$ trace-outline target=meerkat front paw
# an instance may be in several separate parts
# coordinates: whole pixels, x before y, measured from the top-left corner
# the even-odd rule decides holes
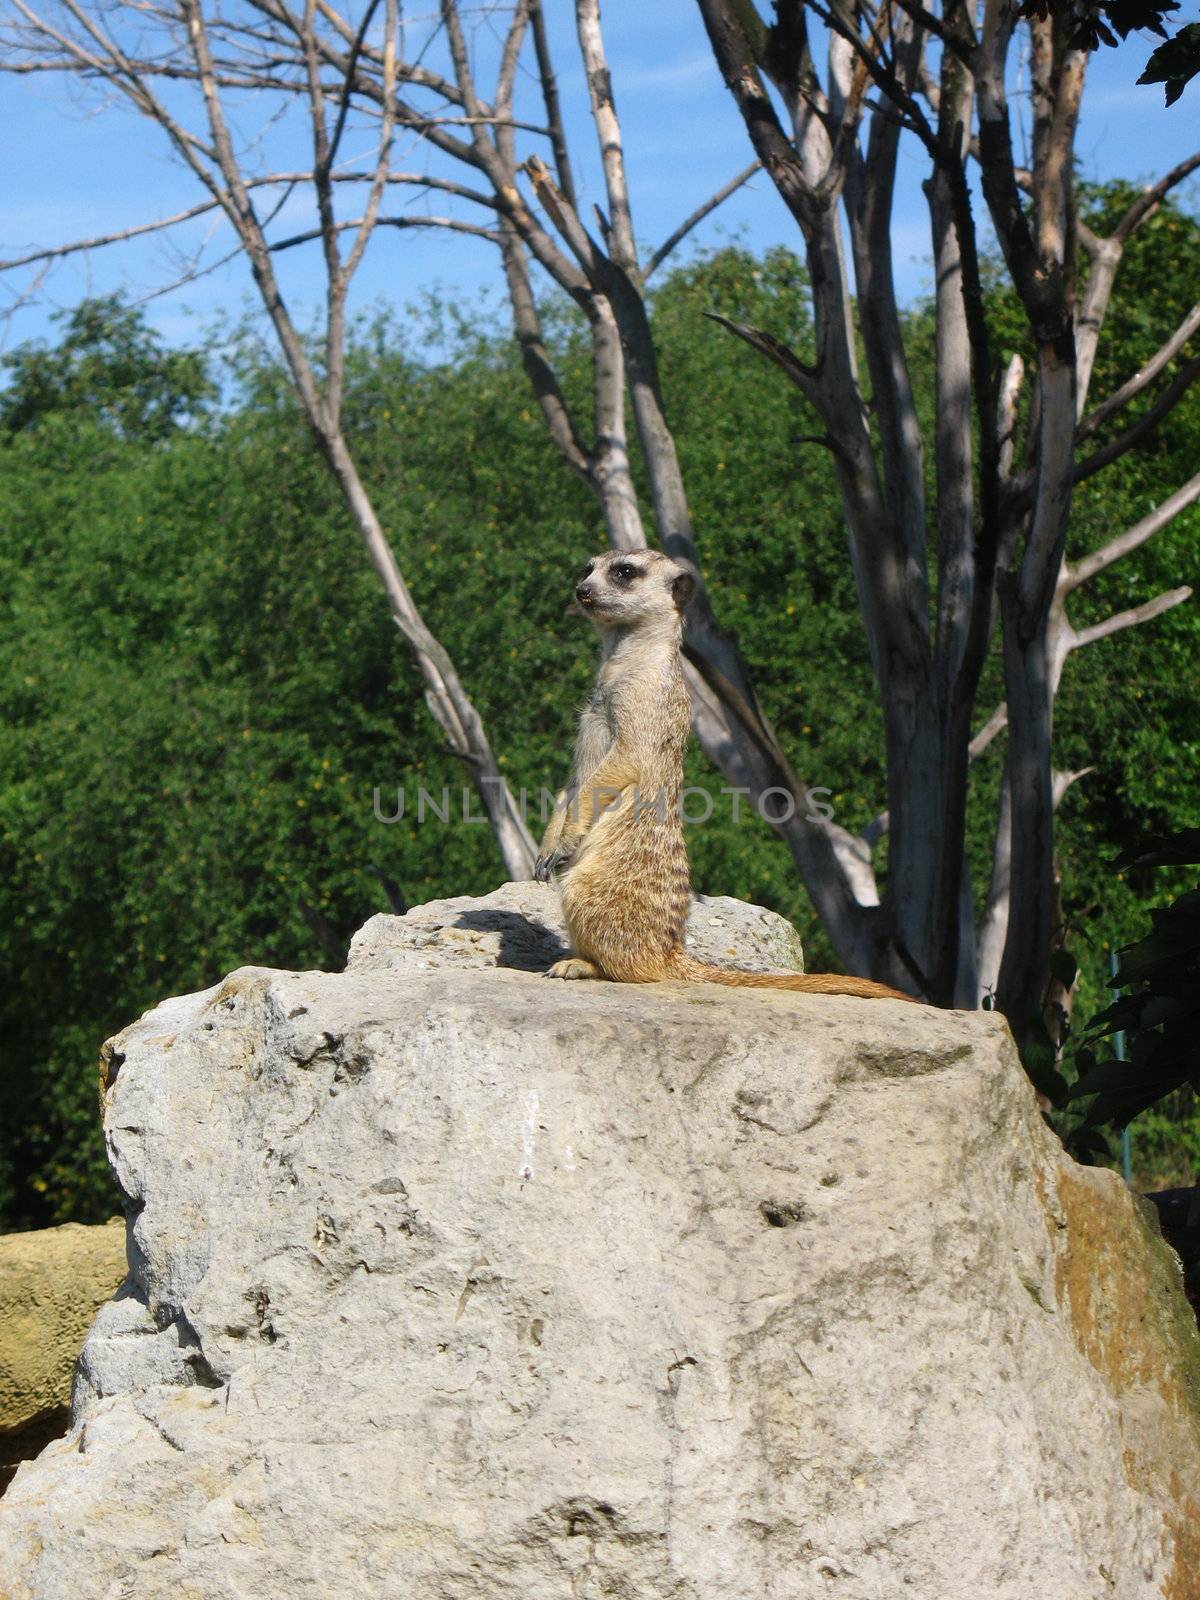
[[[601,969],[593,963],[581,958],[566,958],[555,963],[545,973],[545,977],[564,979],[599,979],[603,977]]]
[[[575,852],[573,847],[559,847],[548,853],[539,855],[534,865],[534,877],[537,882],[549,883],[555,871],[570,864]]]

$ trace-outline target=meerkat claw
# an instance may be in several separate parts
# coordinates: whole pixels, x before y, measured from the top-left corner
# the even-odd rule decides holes
[[[558,849],[547,855],[539,855],[534,865],[534,879],[545,884],[550,882],[556,870],[569,866],[576,852],[572,849]]]

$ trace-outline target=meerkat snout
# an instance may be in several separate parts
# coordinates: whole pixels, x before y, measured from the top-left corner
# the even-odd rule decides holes
[[[573,587],[574,603],[577,613],[588,616],[602,633],[635,627],[682,613],[694,595],[696,584],[692,574],[660,552],[643,549],[635,551],[610,551],[591,559]]]

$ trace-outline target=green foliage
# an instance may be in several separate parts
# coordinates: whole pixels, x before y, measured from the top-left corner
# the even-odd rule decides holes
[[[39,344],[22,344],[2,360],[9,382],[0,395],[0,430],[14,433],[82,421],[125,439],[149,442],[162,439],[206,410],[216,395],[199,352],[165,350],[147,330],[140,315],[113,296],[86,301],[69,313],[57,313],[54,319],[64,325],[62,340],[50,350]]]
[[[1073,1099],[1089,1099],[1084,1125],[1126,1127],[1138,1114],[1184,1088],[1200,1089],[1200,888],[1199,883],[1162,908],[1151,911],[1151,931],[1122,949],[1113,986],[1127,991],[1091,1020],[1086,1033],[1087,1044],[1075,1057],[1080,1076],[1070,1092]],[[1146,867],[1200,865],[1200,828],[1193,828],[1123,853],[1117,865]],[[1097,1053],[1119,1033],[1127,1040],[1127,1057]]]
[[[98,1043],[166,994],[206,987],[240,964],[327,965],[313,912],[343,940],[386,901],[372,866],[397,882],[410,902],[494,888],[502,869],[487,827],[415,821],[416,791],[449,789],[459,819],[465,774],[444,751],[414,669],[276,362],[250,328],[224,331],[222,357],[163,349],[134,314],[110,302],[73,312],[56,347],[17,350],[0,406],[0,788],[0,1227],[102,1217],[114,1208],[97,1131],[94,1065]],[[572,572],[605,541],[595,503],[556,459],[507,332],[430,300],[396,335],[394,316],[363,323],[350,350],[345,416],[356,456],[415,597],[456,662],[515,788],[554,788],[594,663],[590,634],[564,614]],[[828,789],[838,821],[860,829],[884,803],[880,721],[832,467],[799,392],[702,314],[712,308],[766,327],[809,356],[814,346],[804,273],[790,253],[725,250],[666,277],[652,305],[666,391],[708,578],[721,619],[735,626],[770,715],[805,782]],[[1060,766],[1096,769],[1067,795],[1059,831],[1067,917],[1080,926],[1081,1015],[1105,996],[1107,949],[1128,939],[1148,885],[1139,866],[1115,880],[1102,863],[1114,845],[1199,820],[1200,748],[1194,729],[1196,610],[1187,607],[1069,660],[1056,719]],[[697,888],[766,902],[797,922],[814,968],[832,959],[785,847],[750,811],[734,826],[718,775],[692,750],[687,779],[717,795],[714,819],[688,831]],[[1200,243],[1193,220],[1166,206],[1131,248],[1097,377],[1097,394],[1123,380],[1162,339]],[[1080,493],[1071,556],[1107,539],[1190,475],[1200,448],[1200,413],[1190,401],[1153,443]],[[1194,512],[1098,580],[1077,610],[1080,623],[1144,599],[1189,574],[1198,522]],[[977,900],[986,889],[1000,744],[976,766],[968,844]],[[568,392],[586,416],[589,378],[580,324],[567,312],[549,321]],[[920,404],[931,415],[929,319],[911,316]],[[998,663],[990,663],[980,718],[1001,695]],[[388,827],[374,816],[393,812],[397,785],[407,794],[404,820]],[[999,337],[1007,311],[998,292],[991,309]]]
[[[443,748],[423,704],[420,683],[280,373],[248,334],[236,340],[237,380],[251,400],[162,435],[160,420],[194,404],[193,367],[167,353],[146,439],[135,432],[145,375],[114,364],[105,393],[86,347],[70,352],[99,390],[95,408],[78,405],[73,385],[31,425],[0,436],[0,512],[9,536],[0,555],[0,1004],[6,1049],[0,1072],[0,1211],[8,1227],[105,1215],[114,1204],[96,1128],[94,1063],[99,1042],[168,992],[204,987],[245,962],[294,967],[328,960],[304,913],[309,906],[344,936],[387,902],[369,868],[379,865],[412,901],[494,885],[499,866],[487,827],[411,823],[419,787],[450,792],[460,818],[465,775]],[[475,663],[473,691],[501,752],[517,749],[535,787],[556,777],[564,723],[586,683],[590,653],[568,630],[557,586],[596,541],[590,507],[558,473],[534,413],[510,405],[518,377],[504,344],[460,373],[413,366],[396,351],[358,350],[347,405],[359,450],[411,581],[462,661]],[[410,796],[410,817],[390,828],[375,820],[374,788],[385,816],[397,785]],[[522,474],[507,471],[507,451],[525,452]],[[181,370],[189,381],[173,396],[166,379]],[[416,437],[420,445],[400,458],[396,441]],[[534,551],[528,529],[554,530]]]
[[[1181,28],[1176,35],[1167,39],[1154,50],[1143,73],[1136,81],[1140,84],[1164,83],[1165,101],[1167,106],[1173,105],[1181,96],[1188,83],[1200,73],[1200,23],[1192,22]]]

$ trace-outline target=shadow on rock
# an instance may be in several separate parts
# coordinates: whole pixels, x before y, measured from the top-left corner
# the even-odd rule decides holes
[[[498,967],[529,972],[542,972],[555,962],[570,954],[569,946],[562,938],[537,920],[516,912],[497,909],[476,909],[461,914],[455,921],[454,927],[480,933],[499,934],[500,940],[497,962]]]

